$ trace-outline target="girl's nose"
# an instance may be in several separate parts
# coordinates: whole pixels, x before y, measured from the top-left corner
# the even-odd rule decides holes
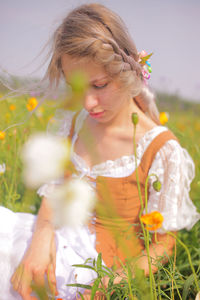
[[[91,92],[93,91],[88,91],[85,96],[84,101],[84,107],[87,111],[91,111],[93,109],[98,106],[98,99],[97,95],[94,95],[96,94]]]

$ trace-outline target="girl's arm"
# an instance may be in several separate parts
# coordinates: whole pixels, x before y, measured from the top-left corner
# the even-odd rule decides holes
[[[30,296],[32,291],[31,286],[32,280],[35,285],[40,287],[45,286],[45,273],[47,276],[49,288],[54,295],[57,293],[55,272],[56,262],[56,249],[54,233],[54,229],[52,223],[52,211],[50,207],[46,198],[43,198],[42,201],[35,225],[34,231],[30,245],[25,254],[21,262],[15,271],[11,279],[12,284],[14,289],[21,295],[24,300],[37,299]]]

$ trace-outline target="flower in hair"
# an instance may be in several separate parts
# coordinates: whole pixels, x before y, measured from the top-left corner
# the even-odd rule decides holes
[[[152,70],[151,65],[149,61],[149,59],[152,55],[154,53],[147,54],[147,52],[143,50],[139,53],[139,62],[142,67],[142,74],[145,81],[146,83],[146,80],[150,79],[150,73],[152,73]]]

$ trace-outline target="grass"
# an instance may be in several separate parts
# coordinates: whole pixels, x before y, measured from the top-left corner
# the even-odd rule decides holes
[[[22,97],[6,99],[0,102],[0,132],[14,124],[20,123],[27,118],[23,124],[9,128],[6,132],[5,139],[0,140],[0,164],[6,163],[6,172],[0,176],[0,205],[7,207],[14,211],[19,211],[28,212],[36,214],[40,205],[40,200],[35,191],[25,189],[22,179],[22,165],[20,157],[20,153],[22,146],[27,139],[29,135],[36,131],[44,131],[49,122],[53,126],[57,126],[52,122],[52,117],[55,111],[57,105],[52,101],[46,101],[32,116],[28,117],[28,113],[26,105],[28,99],[27,95]],[[161,111],[167,111],[170,116],[167,126],[172,130],[179,139],[182,146],[187,149],[195,162],[196,172],[196,176],[192,183],[190,195],[192,200],[200,211],[200,134],[200,121],[199,117],[200,113],[200,104],[194,104],[189,102],[185,102],[174,96],[158,94],[158,106]],[[176,263],[174,266],[174,255],[169,259],[169,263],[165,266],[160,264],[158,272],[155,277],[160,299],[194,299],[197,292],[194,281],[194,277],[189,264],[187,254],[177,242],[176,257]],[[192,262],[199,279],[200,266],[200,249],[199,245],[200,237],[200,221],[190,231],[182,230],[178,233],[178,237],[187,245],[192,259]],[[139,286],[139,282],[137,278],[130,284]],[[9,109],[11,104],[15,106],[14,110]],[[137,293],[138,300],[141,296]],[[144,282],[144,285],[148,283]]]

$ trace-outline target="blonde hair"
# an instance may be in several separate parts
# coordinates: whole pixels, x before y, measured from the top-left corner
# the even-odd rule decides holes
[[[97,63],[102,65],[107,73],[112,77],[119,76],[121,82],[123,86],[130,89],[132,97],[134,97],[136,103],[143,111],[148,113],[151,118],[159,124],[158,113],[153,94],[143,82],[142,72],[142,68],[139,62],[139,55],[135,45],[129,34],[125,25],[119,16],[101,4],[86,4],[78,7],[69,13],[55,32],[53,36],[52,53],[51,60],[45,77],[49,79],[51,86],[55,84],[57,86],[62,76],[62,71],[61,58],[64,53],[76,58],[82,58],[87,57],[91,58]]]

